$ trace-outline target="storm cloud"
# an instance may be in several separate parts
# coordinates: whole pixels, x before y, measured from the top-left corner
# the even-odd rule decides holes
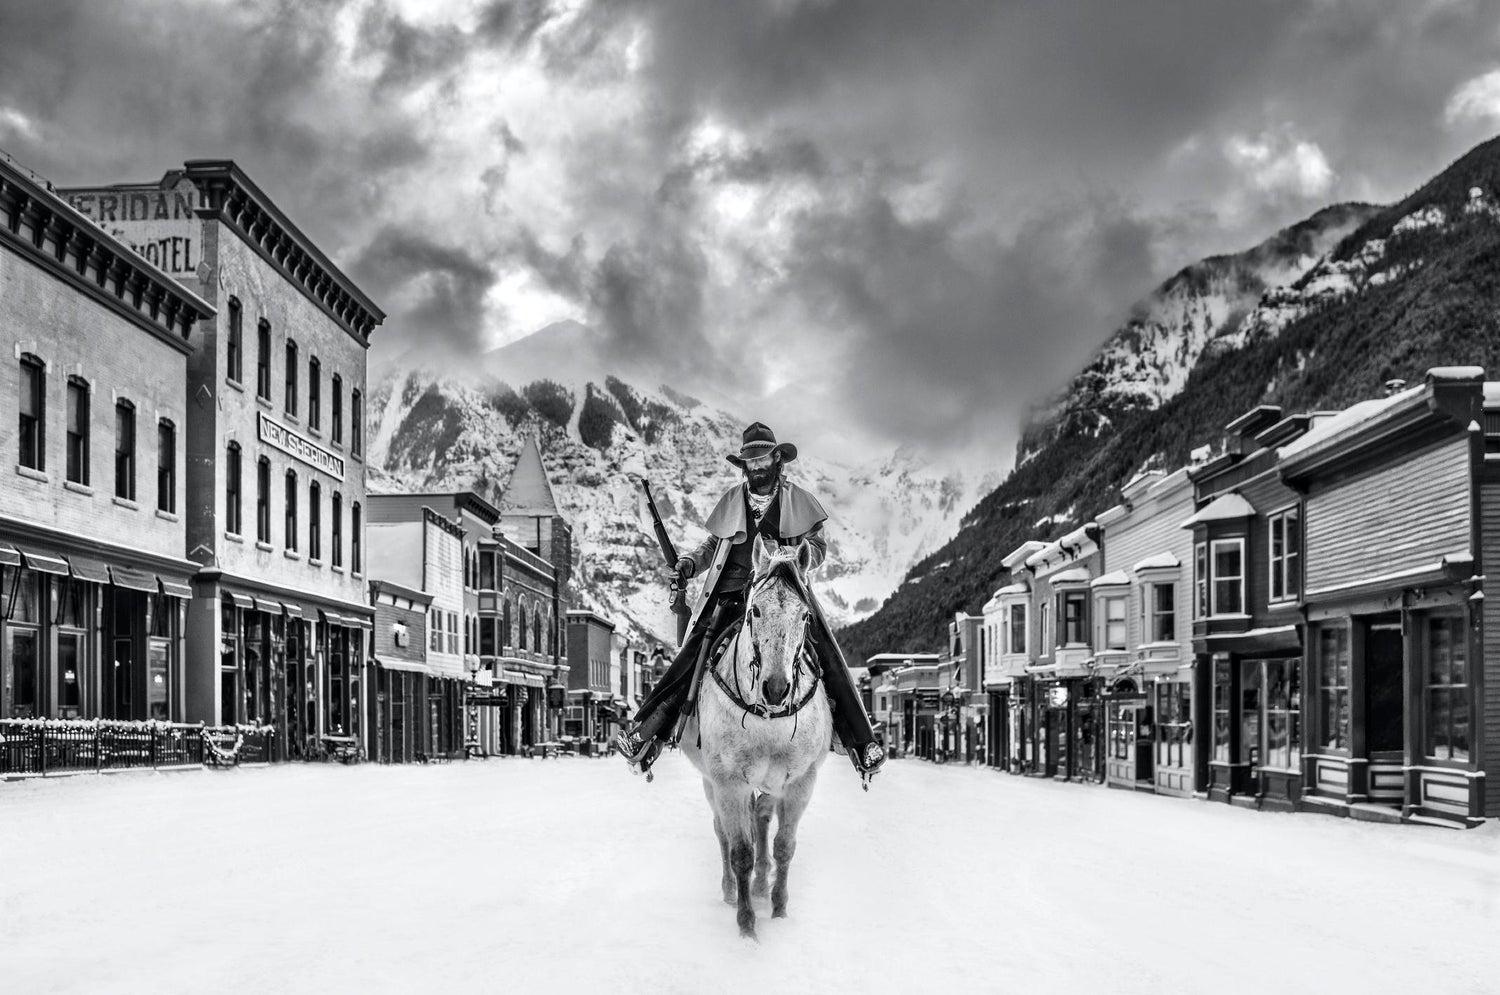
[[[1500,13],[1493,4],[1457,0],[1224,3],[1082,0],[1017,3],[796,0],[733,3],[627,0],[244,2],[21,0],[0,6],[0,148],[61,184],[152,178],[189,157],[234,156],[391,314],[371,357],[385,362],[413,348],[460,363],[565,318],[593,325],[602,348],[685,389],[737,399],[746,415],[773,417],[779,433],[872,451],[903,444],[1006,463],[1024,413],[1058,386],[1153,284],[1199,256],[1243,248],[1335,200],[1394,200],[1500,126]]]

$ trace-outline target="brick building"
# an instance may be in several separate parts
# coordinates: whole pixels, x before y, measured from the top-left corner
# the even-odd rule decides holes
[[[622,699],[616,690],[618,669],[615,623],[597,613],[583,609],[574,609],[567,612],[568,705],[563,726],[563,734],[602,743],[608,741],[617,730]]]
[[[0,333],[12,371],[0,396],[0,439],[11,467],[0,480],[0,719],[43,717],[183,720],[186,715],[184,613],[194,564],[185,559],[185,433],[189,410],[186,375],[193,342],[214,314],[212,306],[78,213],[45,182],[0,154]]]
[[[187,621],[186,716],[212,722],[274,722],[284,731],[277,744],[281,756],[317,755],[333,741],[359,735],[366,635],[373,619],[364,574],[364,395],[369,335],[385,316],[232,160],[198,160],[168,172],[158,181],[63,191],[71,204],[114,238],[130,244],[216,308],[187,363],[183,520],[188,558],[198,564]]]
[[[432,750],[426,739],[429,726],[422,705],[427,699],[429,674],[427,666],[428,624],[432,595],[379,577],[370,580],[371,603],[374,608],[374,629],[372,639],[372,693],[367,695],[365,756],[372,761],[388,763],[410,762]]]

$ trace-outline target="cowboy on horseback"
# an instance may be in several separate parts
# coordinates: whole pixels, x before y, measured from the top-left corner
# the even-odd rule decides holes
[[[707,520],[708,539],[676,562],[679,578],[705,577],[685,638],[671,666],[640,707],[635,724],[616,739],[620,750],[632,767],[648,772],[664,745],[677,745],[687,718],[693,714],[709,651],[745,616],[747,592],[754,579],[756,539],[774,547],[796,547],[802,551],[803,570],[821,565],[827,553],[822,523],[828,518],[816,497],[784,477],[783,466],[797,459],[797,448],[790,443],[778,443],[771,429],[757,421],[744,430],[740,452],[725,457],[744,472],[745,481],[724,493]],[[823,684],[833,716],[834,732],[866,782],[884,763],[884,753],[877,741],[861,699],[824,616],[808,591],[811,610],[806,639],[821,668]]]

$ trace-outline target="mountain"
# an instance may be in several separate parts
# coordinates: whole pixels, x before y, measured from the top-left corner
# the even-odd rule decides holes
[[[647,471],[671,533],[681,549],[702,539],[707,516],[722,491],[741,477],[723,455],[737,450],[747,417],[726,410],[724,399],[704,400],[654,383],[649,371],[609,362],[593,330],[564,321],[489,354],[465,371],[390,370],[372,380],[369,430],[373,491],[470,487],[493,499],[503,492],[525,438],[537,437],[553,491],[574,528],[576,600],[622,622],[628,631],[668,638],[672,632],[664,574],[653,535],[641,521],[638,493],[625,471]],[[804,450],[789,472],[820,496],[830,512],[828,561],[814,583],[835,625],[850,622],[875,609],[914,562],[952,537],[959,511],[995,481],[969,483],[929,467],[903,451],[869,465],[848,464]]]
[[[1406,198],[1389,206],[1346,204],[1326,209],[1243,254],[1204,260],[1182,271],[1149,295],[1058,398],[1025,429],[1012,473],[967,514],[955,539],[917,564],[878,612],[849,626],[842,635],[851,660],[884,651],[930,650],[939,645],[954,610],[977,611],[1003,579],[1000,559],[1027,539],[1054,537],[1119,501],[1119,486],[1146,465],[1185,465],[1191,449],[1218,440],[1224,424],[1257,403],[1275,403],[1290,411],[1339,408],[1376,395],[1390,379],[1418,380],[1433,365],[1474,364],[1500,370],[1500,138],[1472,150]]]

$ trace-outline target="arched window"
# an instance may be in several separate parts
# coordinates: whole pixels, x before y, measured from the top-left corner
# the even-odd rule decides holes
[[[533,629],[532,644],[535,651],[539,653],[542,652],[543,646],[541,637],[542,629],[542,617],[540,609],[533,613]]]
[[[257,541],[269,544],[271,536],[270,499],[271,475],[269,458],[262,456],[257,461]]]
[[[37,356],[27,353],[21,356],[19,364],[19,465],[38,471],[45,471],[45,364]]]
[[[316,356],[310,356],[308,362],[308,407],[307,420],[309,428],[316,429],[321,429],[321,369],[320,362]]]
[[[66,480],[85,485],[89,484],[90,415],[90,387],[86,380],[76,376],[70,376],[67,385],[66,466]]]
[[[257,378],[256,389],[258,397],[270,401],[272,396],[271,377],[271,329],[268,321],[262,319],[258,322],[257,335]]]
[[[242,454],[240,445],[236,442],[230,441],[226,446],[225,505],[225,532],[237,535],[242,533],[242,497],[241,464]]]
[[[116,402],[115,496],[127,500],[135,500],[136,433],[135,428],[135,405],[124,398]]]
[[[341,567],[343,563],[343,542],[342,497],[340,492],[336,490],[332,493],[330,510],[331,524],[332,566]]]
[[[321,491],[320,484],[314,479],[309,485],[308,505],[309,509],[309,540],[308,555],[311,560],[321,560],[322,556],[321,539]]]
[[[228,319],[226,377],[238,383],[243,381],[242,308],[237,297],[230,297],[228,304]]]
[[[298,400],[297,381],[298,348],[294,340],[288,339],[285,349],[286,365],[285,400],[285,413],[294,417],[297,413]]]
[[[512,617],[513,609],[511,599],[505,598],[503,605],[503,617],[502,646],[508,648],[512,646]]]
[[[523,650],[527,649],[527,630],[528,612],[524,601],[519,606],[517,644],[518,650]]]
[[[342,379],[340,375],[335,373],[331,379],[331,442],[341,444],[343,440],[343,412]]]
[[[351,525],[351,569],[353,574],[360,574],[362,570],[362,510],[359,502],[354,502],[352,506]]]
[[[287,550],[294,551],[298,549],[298,514],[297,475],[295,470],[287,469],[285,477],[285,512],[284,545]]]
[[[362,395],[360,389],[353,389],[351,393],[350,415],[351,451],[353,455],[357,457],[362,455],[363,438],[363,418]]]

